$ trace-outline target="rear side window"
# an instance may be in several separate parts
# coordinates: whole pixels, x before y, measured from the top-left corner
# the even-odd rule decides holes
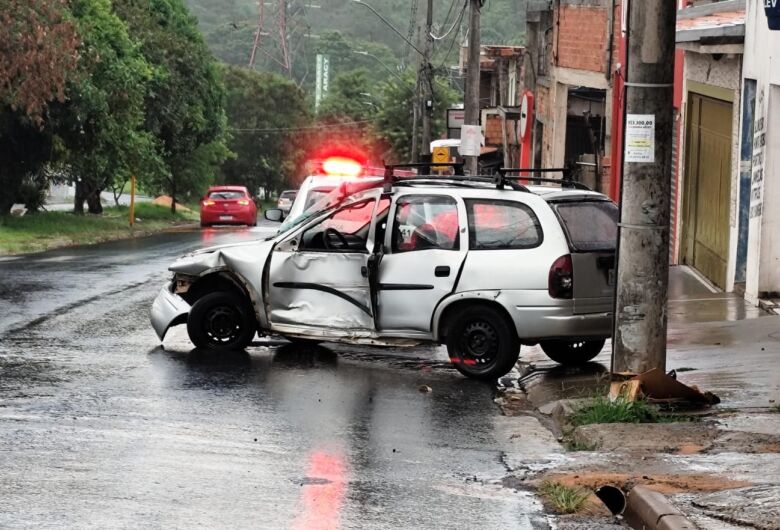
[[[555,208],[565,227],[573,250],[582,252],[615,250],[617,241],[618,207],[610,201],[588,201],[586,202],[575,202],[559,203]]]
[[[528,206],[514,201],[492,200],[466,200],[469,228],[470,250],[479,250],[527,249],[539,246],[543,238],[543,233],[538,219],[534,213]]]

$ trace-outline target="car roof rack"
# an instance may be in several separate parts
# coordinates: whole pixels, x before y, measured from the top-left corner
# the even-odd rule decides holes
[[[506,185],[516,191],[530,192],[527,187],[518,182],[514,182],[513,179],[504,179],[500,174],[494,175],[463,175],[463,162],[437,163],[421,163],[385,164],[384,185],[385,191],[389,192],[393,184],[405,183],[447,181],[464,185],[469,183],[494,184],[497,189],[503,189]],[[425,174],[409,176],[396,175],[394,170],[404,168],[419,168],[427,171],[431,166],[438,167],[451,167],[455,170],[453,175],[439,175]]]
[[[566,168],[499,168],[499,174],[503,180],[527,180],[530,184],[545,183],[559,184],[563,188],[570,188],[588,191],[593,191],[591,188],[581,182],[575,181],[570,177],[570,170]],[[563,174],[561,179],[539,177],[527,175],[509,176],[506,174],[513,173],[556,173],[558,172]]]

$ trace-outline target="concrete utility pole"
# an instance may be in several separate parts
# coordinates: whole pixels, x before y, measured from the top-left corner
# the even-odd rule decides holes
[[[665,370],[667,319],[666,311],[669,264],[669,238],[673,119],[673,98],[676,3],[666,0],[629,0],[626,32],[628,49],[625,70],[625,110],[623,179],[621,195],[622,199],[618,261],[612,371],[638,373],[654,368]]]
[[[433,83],[431,63],[431,59],[434,41],[432,33],[433,11],[433,0],[428,0],[426,14],[424,55],[419,77],[422,98],[421,99],[422,107],[421,111],[422,115],[422,133],[421,144],[423,159],[430,154],[430,145],[432,137],[433,89]]]
[[[464,102],[465,108],[464,125],[479,125],[480,115],[479,101],[480,85],[480,49],[481,45],[480,24],[480,14],[482,0],[469,0],[470,11],[468,47],[467,75]],[[478,171],[478,156],[465,156],[465,168],[468,174],[475,175]]]

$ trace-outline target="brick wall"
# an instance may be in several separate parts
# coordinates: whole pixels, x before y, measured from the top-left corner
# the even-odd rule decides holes
[[[609,11],[606,7],[582,6],[571,6],[561,5],[558,15],[558,26],[555,45],[557,52],[557,65],[562,67],[599,72],[603,72],[606,67],[606,52],[608,39]]]
[[[503,135],[501,118],[497,115],[487,116],[484,128],[485,140],[485,144],[488,145],[499,146],[503,144],[502,139],[502,133]]]

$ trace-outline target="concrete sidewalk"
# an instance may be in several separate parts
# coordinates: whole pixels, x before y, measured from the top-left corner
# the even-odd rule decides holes
[[[566,433],[567,426],[555,402],[592,396],[605,391],[610,367],[609,343],[595,361],[581,368],[564,368],[549,360],[538,347],[523,348],[522,359],[528,365],[520,382],[521,392],[517,414],[533,413],[547,418],[556,435],[575,441],[572,447],[591,449],[568,452],[568,459],[546,473],[539,480],[550,478],[569,484],[592,488],[611,483],[627,488],[642,484],[665,494],[680,511],[703,529],[780,528],[780,355],[780,317],[746,303],[739,295],[719,292],[688,267],[673,267],[670,276],[667,370],[676,370],[679,381],[719,395],[722,402],[708,410],[696,422],[645,424],[601,424],[582,426]],[[577,402],[563,402],[569,409],[578,407]]]

